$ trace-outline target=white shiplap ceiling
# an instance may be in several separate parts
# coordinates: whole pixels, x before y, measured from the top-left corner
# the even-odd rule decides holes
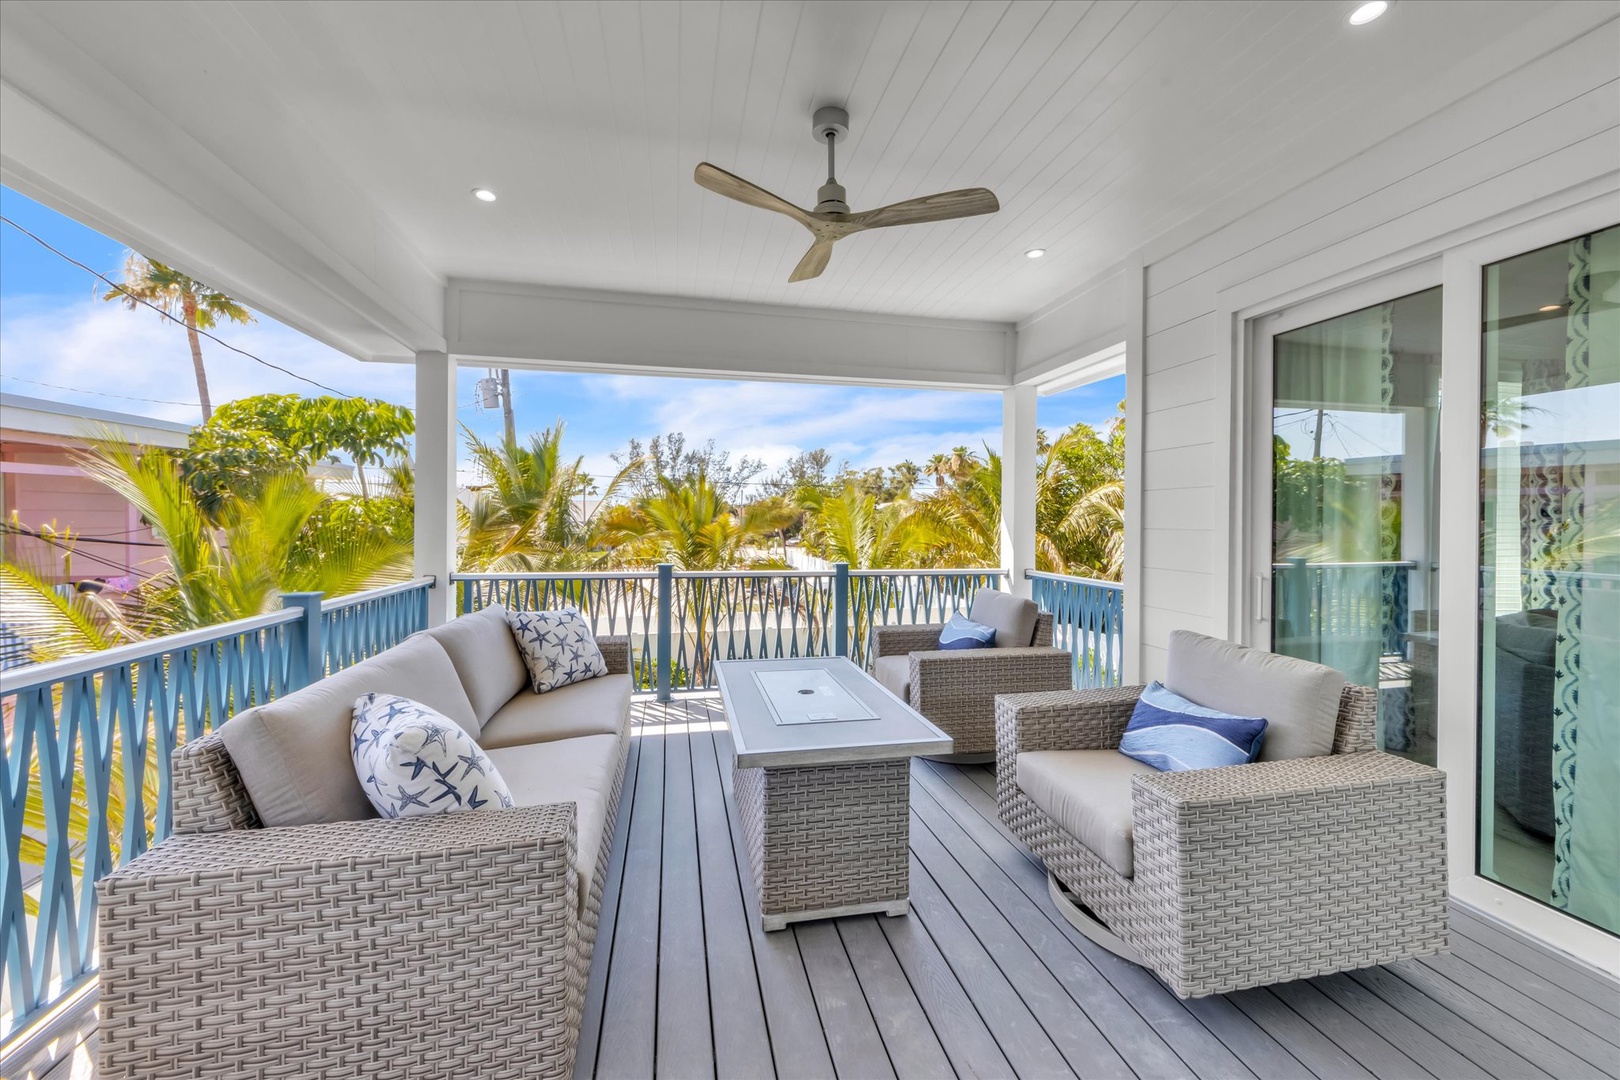
[[[158,106],[225,167],[316,236],[338,237],[353,224],[333,190],[362,190],[435,275],[954,318],[1016,320],[1037,311],[1159,235],[1206,233],[1501,74],[1522,30],[1547,14],[1546,3],[1400,3],[1369,28],[1346,26],[1347,4],[1250,2],[658,2],[642,3],[315,3],[34,4],[29,9],[137,96]],[[823,278],[791,286],[785,280],[810,238],[788,219],[727,202],[692,183],[692,167],[706,159],[807,206],[822,180],[823,152],[808,132],[813,107],[845,103],[853,123],[838,169],[856,210],[961,186],[990,186],[1004,205],[993,217],[872,232],[840,242]],[[315,147],[333,182],[324,185],[300,139]],[[499,192],[492,206],[471,199],[476,184]]]

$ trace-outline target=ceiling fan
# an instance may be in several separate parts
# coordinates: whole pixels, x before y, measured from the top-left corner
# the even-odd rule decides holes
[[[815,278],[827,268],[834,241],[870,229],[954,219],[993,213],[1001,209],[995,195],[985,188],[971,188],[925,196],[854,214],[846,201],[846,189],[836,182],[834,162],[835,145],[848,134],[848,114],[843,108],[828,106],[815,110],[812,129],[818,141],[826,142],[829,179],[818,191],[818,203],[813,211],[807,211],[758,186],[705,161],[696,167],[693,179],[704,188],[740,202],[786,215],[807,228],[815,239],[788,279],[790,283]]]

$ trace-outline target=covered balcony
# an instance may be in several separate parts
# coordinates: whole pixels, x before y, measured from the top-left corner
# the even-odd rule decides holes
[[[45,1078],[139,1075],[1458,1077],[1620,1077],[1620,699],[1610,678],[1620,655],[1620,427],[1620,6],[1615,3],[1029,3],[59,4],[13,0],[0,18],[0,181],[361,361],[415,372],[413,580],[340,598],[290,592],[256,617],[0,675],[0,944],[4,950],[1,1074]],[[457,526],[457,373],[465,367],[911,388],[1000,395],[999,566],[707,571],[660,561],[610,572],[460,573]],[[423,966],[432,989],[399,985],[382,966],[276,982],[321,952],[333,918],[355,942],[403,933],[416,900],[470,893],[366,813],[275,822],[273,803],[306,798],[294,773],[274,792],[238,768],[226,721],[385,669],[435,692],[419,650],[493,614],[577,607],[630,704],[595,790],[436,818],[446,849],[522,897],[494,913],[456,909],[526,967],[510,980],[478,967],[478,993],[513,1013],[502,1038],[467,1048],[421,1002],[467,1002],[456,963]],[[750,775],[726,662],[842,658],[873,687],[886,656],[911,663],[869,701],[938,719],[912,689],[948,618],[973,612],[981,592],[1034,604],[1016,649],[1066,652],[1060,689],[982,695],[983,754],[903,756],[905,909],[771,924]],[[1104,876],[1028,811],[1033,753],[1112,753],[1144,683],[1171,684],[1191,637],[1244,663],[1294,662],[1336,678],[1320,761],[1374,772],[1254,791],[1124,777],[1126,857]],[[1123,371],[1128,417],[1120,584],[1037,570],[1038,399]],[[1222,948],[1218,920],[1264,911],[1284,925],[1295,892],[1345,939],[1334,958],[1301,927]],[[1167,961],[1118,899],[1161,871],[1184,883],[1160,939],[1202,942]],[[1175,835],[1242,825],[1204,862],[1146,841],[1153,806],[1172,806]],[[901,227],[858,211],[958,194]],[[266,885],[263,853],[291,836],[290,884]],[[200,985],[221,988],[206,1023],[176,1006]],[[1037,746],[1029,734],[1063,727],[1111,737]],[[1411,875],[1426,899],[1370,910]],[[472,819],[516,831],[498,844],[464,839]],[[1223,775],[1284,775],[1253,756]],[[388,1041],[444,1051],[391,1059]],[[1228,983],[1197,981],[1230,958]]]

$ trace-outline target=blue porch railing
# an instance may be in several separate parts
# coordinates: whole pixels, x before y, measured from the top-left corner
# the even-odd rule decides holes
[[[1122,680],[1123,591],[1119,583],[1034,571],[1025,571],[1032,585],[1032,595],[1041,609],[1054,615],[1054,644],[1072,653],[1075,661],[1074,684],[1077,688],[1094,688],[1120,685]]]
[[[650,572],[603,573],[455,574],[460,610],[466,613],[496,603],[519,610],[569,604],[590,615],[596,633],[629,635],[638,688],[657,691],[666,701],[670,691],[713,688],[716,660],[843,655],[864,666],[869,664],[874,626],[939,622],[967,608],[979,587],[1001,588],[1006,576],[1001,570],[853,570],[839,563],[829,571],[748,571],[680,572],[665,564]]]
[[[0,671],[0,710],[5,732],[0,771],[0,953],[5,969],[0,986],[0,1040],[5,1040],[95,974],[95,881],[170,833],[170,754],[176,746],[215,728],[246,707],[273,699],[388,647],[426,625],[428,578],[321,603],[320,594],[288,594],[282,611],[64,660]]]

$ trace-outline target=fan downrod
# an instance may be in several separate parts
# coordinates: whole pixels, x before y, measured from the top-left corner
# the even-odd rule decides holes
[[[827,182],[819,188],[816,212],[847,215],[851,213],[845,188],[836,182],[835,167],[835,145],[848,135],[849,116],[846,110],[837,106],[822,106],[813,113],[812,131],[818,142],[826,146],[828,158]]]

